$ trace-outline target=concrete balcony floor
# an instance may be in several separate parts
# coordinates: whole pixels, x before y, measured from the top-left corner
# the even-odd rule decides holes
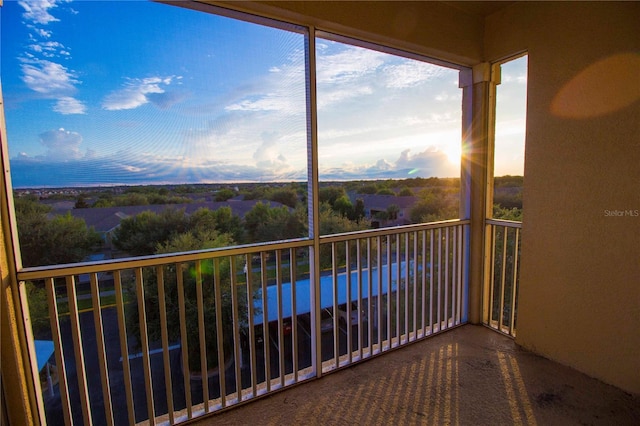
[[[311,424],[334,425],[399,425],[403,424],[456,425],[502,425],[523,424],[558,425],[640,425],[640,398],[566,367],[523,350],[510,339],[482,326],[465,325],[450,331],[317,379],[195,422],[199,425],[294,425]]]

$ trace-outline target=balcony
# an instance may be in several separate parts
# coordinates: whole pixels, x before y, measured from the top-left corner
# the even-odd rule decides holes
[[[31,321],[46,315],[50,325],[51,343],[46,351],[49,330],[39,330],[29,341],[29,351],[39,369],[32,374],[41,378],[41,387],[35,391],[47,423],[121,424],[126,423],[178,423],[222,410],[348,366],[465,323],[467,301],[465,267],[468,221],[455,220],[320,237],[318,256],[314,256],[310,239],[79,265],[23,269],[18,279],[46,292],[47,313],[37,312],[36,304],[31,302]],[[31,301],[35,290],[28,290]]]
[[[640,424],[637,396],[640,390],[637,362],[640,345],[638,305],[638,145],[637,24],[640,14],[637,2],[599,3],[509,2],[487,13],[463,9],[462,2],[354,2],[338,6],[330,2],[217,2],[249,12],[295,22],[473,67],[465,93],[465,152],[469,174],[462,177],[469,190],[467,221],[341,236],[197,253],[51,268],[16,270],[13,254],[16,235],[10,224],[11,196],[5,181],[9,168],[4,132],[2,143],[2,220],[0,270],[2,277],[2,422],[16,425],[49,422],[114,424],[183,422],[211,413],[216,423],[316,419],[327,422],[373,420],[414,423],[459,423]],[[516,225],[485,222],[491,129],[489,70],[494,63],[525,51],[529,52],[525,206],[528,218],[521,235]],[[228,315],[234,325],[229,346],[222,345],[222,355],[198,343],[211,340],[205,332],[196,335],[201,371],[209,371],[209,353],[223,360],[224,370],[189,377],[182,352],[190,344],[170,336],[163,324],[177,320],[178,328],[208,323],[204,300],[217,294],[195,292],[196,322],[188,322],[186,310],[172,312],[144,299],[145,290],[180,283],[203,289],[203,282],[215,283],[216,265],[228,265],[229,296],[241,300],[251,282],[259,297],[247,300],[245,316],[239,308]],[[50,336],[33,336],[21,310],[28,298],[23,283],[29,281],[46,290],[44,301]],[[148,312],[155,312],[158,335],[141,332],[138,339],[128,324],[143,323]],[[298,281],[320,282],[321,277],[332,283],[327,307],[320,286],[286,285]],[[522,350],[517,344],[625,390],[620,390]],[[316,259],[321,253],[336,266],[322,271],[320,261],[308,262],[309,270],[290,259]],[[300,321],[288,321],[287,309],[302,304],[301,294],[308,294],[309,312],[293,310]],[[133,300],[145,300],[145,308],[132,317],[126,311]],[[41,347],[55,354],[41,363],[36,350]],[[467,323],[483,323],[501,333]],[[393,270],[392,264],[410,266]]]
[[[331,423],[348,419],[357,423],[405,421],[409,423],[562,424],[573,422],[635,424],[640,417],[637,398],[521,349],[514,343],[519,259],[520,222],[487,220],[489,238],[486,327],[466,325],[465,252],[467,221],[452,221],[321,237],[319,263],[329,262],[330,267],[319,272],[318,286],[313,285],[308,268],[312,247],[304,240],[58,268],[31,268],[20,273],[21,279],[45,283],[54,352],[39,373],[42,387],[37,393],[48,424],[175,424],[198,419],[204,425],[213,413],[215,423],[244,424],[266,419],[280,423],[310,417]],[[32,342],[39,366],[43,366],[37,346]],[[79,308],[88,299],[91,307]]]
[[[438,425],[442,424],[527,425],[569,425],[580,424],[603,425],[635,425],[640,421],[640,406],[637,398],[571,369],[525,351],[511,339],[482,326],[465,325],[434,337],[383,355],[370,361],[305,384],[195,423],[199,425],[270,424],[302,424],[312,419],[317,424],[413,424]]]

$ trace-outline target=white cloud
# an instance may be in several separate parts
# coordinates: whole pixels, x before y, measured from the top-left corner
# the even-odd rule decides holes
[[[34,1],[19,1],[18,3],[24,10],[23,16],[26,20],[45,25],[51,22],[55,22],[60,20],[50,14],[48,10],[57,6],[60,2],[56,0],[36,0]]]
[[[445,152],[433,148],[429,148],[413,156],[408,149],[403,151],[394,163],[382,158],[370,163],[355,163],[348,161],[338,166],[328,167],[321,167],[320,172],[321,178],[329,180],[370,179],[395,179],[419,176],[428,177],[434,176],[443,177],[452,177],[459,176],[459,165],[455,165],[448,161]]]
[[[442,75],[445,70],[443,67],[414,60],[398,64],[388,65],[384,67],[383,72],[386,82],[386,87],[400,89],[409,88],[437,78]]]
[[[167,110],[174,105],[183,101],[189,96],[183,92],[165,92],[161,93],[146,93],[147,100],[163,110]]]
[[[338,52],[332,53],[322,54],[318,56],[317,65],[317,85],[334,84],[343,84],[355,81],[365,75],[372,73],[381,66],[383,66],[385,54],[371,50],[348,46]]]
[[[66,50],[65,46],[58,42],[52,41],[48,41],[46,42],[37,43],[27,46],[32,50],[48,58],[52,58],[59,55],[68,56],[71,54]]]
[[[22,64],[21,66],[23,74],[22,79],[25,84],[32,90],[45,95],[67,94],[72,93],[76,90],[75,85],[80,83],[75,74],[60,64],[45,59],[25,58],[21,59]]]
[[[38,35],[43,38],[50,38],[52,34],[52,32],[41,28],[34,28],[34,30],[36,33]]]
[[[114,91],[107,95],[103,101],[102,107],[107,110],[119,110],[134,109],[150,102],[154,98],[152,94],[164,94],[165,90],[164,86],[170,85],[174,79],[179,79],[180,77],[171,76],[169,77],[152,77],[141,79],[129,79],[125,84],[123,89]],[[156,97],[157,104],[161,108],[170,106],[172,100],[167,98],[160,98]]]
[[[80,101],[72,97],[65,96],[58,99],[54,107],[54,111],[65,115],[74,114],[86,114],[86,106]]]
[[[263,132],[261,136],[262,142],[255,151],[253,155],[254,160],[256,160],[256,165],[258,168],[284,171],[290,169],[290,167],[287,163],[286,158],[280,149],[282,145],[278,143],[281,136],[277,131],[273,131],[269,132]]]
[[[57,130],[50,130],[40,134],[40,142],[47,148],[46,157],[48,160],[55,161],[59,161],[76,160],[82,157],[79,148],[83,140],[82,136],[78,133],[65,130],[63,127]]]
[[[33,1],[19,1],[20,6],[24,9],[23,18],[29,22],[25,25],[32,31],[29,35],[30,44],[28,46],[29,51],[24,51],[18,59],[21,63],[22,80],[28,88],[40,94],[42,98],[55,100],[53,111],[63,114],[86,114],[86,106],[79,100],[73,96],[77,91],[77,85],[81,83],[78,79],[76,73],[68,68],[54,61],[53,58],[59,57],[70,58],[71,54],[68,48],[58,41],[50,40],[53,34],[51,30],[44,29],[37,26],[60,21],[48,12],[62,2],[68,2],[69,0],[37,0]]]
[[[244,99],[239,102],[229,105],[225,109],[229,111],[291,111],[293,107],[292,94],[280,93],[268,93],[256,100]]]

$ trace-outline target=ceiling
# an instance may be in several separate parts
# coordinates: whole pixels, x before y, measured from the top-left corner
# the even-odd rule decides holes
[[[516,2],[514,1],[443,1],[441,2],[456,8],[470,15],[486,17]]]

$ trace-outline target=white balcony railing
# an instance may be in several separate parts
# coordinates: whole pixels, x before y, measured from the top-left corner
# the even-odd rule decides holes
[[[28,345],[41,415],[50,424],[94,424],[179,423],[289,386],[466,322],[468,221],[457,220],[320,237],[319,249],[320,273],[313,274],[314,241],[306,239],[204,251],[61,266],[23,269],[18,275],[24,303],[31,306],[25,317],[28,330]]]
[[[487,265],[484,320],[485,324],[496,330],[511,336],[515,338],[516,333],[518,292],[519,286],[519,273],[521,238],[520,238],[522,223],[514,221],[491,219],[486,221],[488,241]]]

